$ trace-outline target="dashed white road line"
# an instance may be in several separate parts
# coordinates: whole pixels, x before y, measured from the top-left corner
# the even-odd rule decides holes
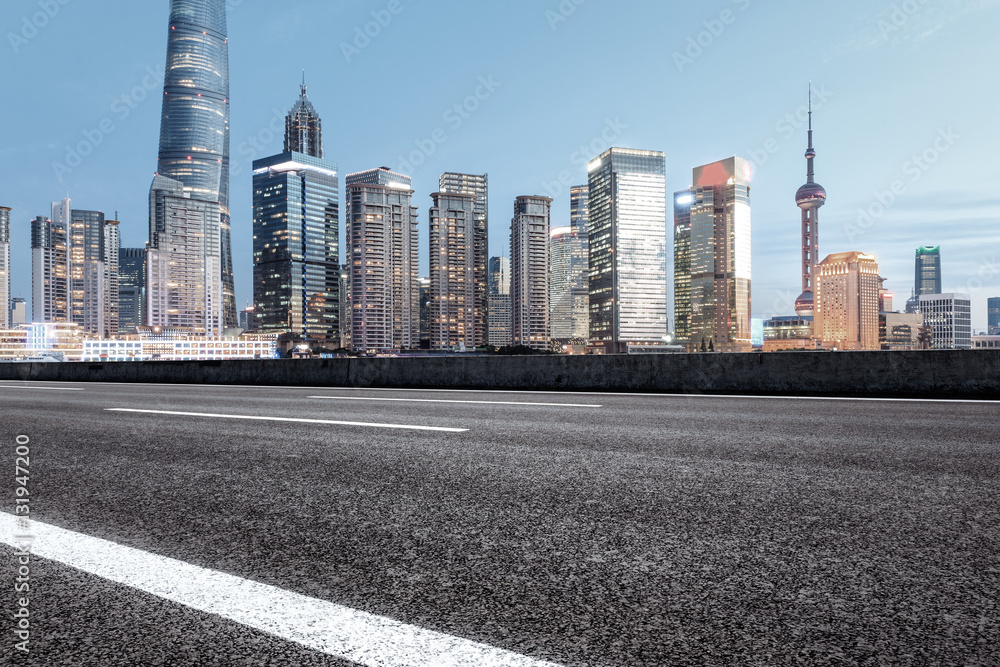
[[[604,405],[594,404],[552,403],[496,401],[458,400],[436,399],[416,399],[361,397],[335,396],[307,396],[311,399],[369,401],[394,402],[443,403],[466,404],[499,405],[530,406],[557,407],[600,408]]]
[[[31,553],[208,614],[215,614],[234,622],[367,667],[560,667],[554,664],[461,638],[443,634],[260,583],[139,550],[31,520],[29,529],[32,536]],[[0,512],[0,541],[16,548],[25,543],[15,536],[21,531],[16,516]]]
[[[80,388],[42,387],[13,385],[0,385],[0,389],[11,389],[34,390],[64,391],[84,391],[84,389]]]
[[[468,429],[458,428],[379,423],[374,423],[298,418],[272,417],[266,416],[221,414],[138,409],[114,408],[107,408],[106,411],[116,412],[195,417],[223,419],[284,422],[365,427],[392,429],[460,433],[467,432]]]

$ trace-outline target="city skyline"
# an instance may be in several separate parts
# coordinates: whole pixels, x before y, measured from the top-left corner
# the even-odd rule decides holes
[[[329,64],[313,70],[309,56],[261,63],[250,48],[267,34],[254,4],[240,3],[229,12],[233,75],[233,238],[237,301],[244,304],[251,292],[249,159],[279,152],[289,84],[298,81],[305,66],[316,106],[327,110],[325,146],[347,173],[382,163],[396,169],[421,143],[432,148],[412,174],[420,213],[421,275],[427,275],[427,202],[442,172],[490,173],[493,191],[490,256],[505,253],[505,203],[526,191],[554,197],[552,226],[568,224],[568,188],[587,180],[581,161],[594,158],[605,145],[662,150],[667,154],[667,191],[686,189],[689,170],[722,154],[745,155],[755,163],[754,201],[755,317],[791,314],[796,294],[797,221],[787,202],[801,178],[806,79],[815,80],[814,110],[822,133],[823,159],[816,176],[834,195],[824,209],[823,253],[860,248],[877,255],[889,288],[901,297],[912,291],[912,249],[925,245],[944,246],[943,290],[973,293],[973,329],[986,330],[986,299],[1000,292],[1000,268],[994,258],[998,202],[990,194],[993,133],[976,142],[963,140],[989,127],[983,105],[943,101],[951,95],[928,91],[920,63],[945,60],[955,45],[973,41],[980,58],[989,59],[996,47],[970,38],[998,9],[991,2],[978,9],[961,2],[921,11],[883,37],[878,27],[890,9],[850,2],[815,35],[811,56],[788,40],[774,51],[806,55],[794,66],[777,66],[734,91],[744,102],[738,111],[721,110],[714,95],[663,113],[645,111],[661,94],[632,85],[655,68],[662,90],[720,69],[725,56],[746,47],[757,24],[770,23],[789,37],[810,19],[778,16],[773,9],[732,5],[736,20],[689,64],[674,61],[719,13],[709,8],[666,8],[644,3],[640,8],[668,32],[655,47],[629,46],[632,54],[648,56],[649,67],[620,70],[606,100],[565,94],[598,61],[571,43],[604,22],[616,34],[626,29],[628,13],[588,2],[553,26],[545,8],[513,2],[509,15],[483,7],[455,16],[410,5],[348,62],[340,50],[380,7],[314,9],[333,22]],[[76,77],[91,84],[72,109],[27,111],[7,107],[1,118],[25,127],[27,139],[2,147],[4,180],[12,189],[0,204],[12,207],[12,249],[28,247],[28,222],[68,191],[75,204],[107,212],[119,207],[123,247],[142,245],[145,193],[154,166],[147,159],[155,144],[162,57],[166,2],[137,16],[134,11],[110,22],[125,43],[112,55],[96,51],[82,73],[70,59],[60,35],[92,24],[87,14],[67,4],[38,36],[3,53],[16,84],[44,80],[79,95]],[[502,22],[526,21],[535,59],[547,64],[538,74],[490,34],[486,51],[460,66],[459,75],[408,114],[367,119],[336,103],[338,89],[382,71],[429,23],[444,18],[458,26],[482,17]],[[552,107],[509,117],[520,88],[537,84],[539,76],[552,83]],[[276,40],[293,40],[293,26],[310,31],[305,9],[289,8],[269,28]],[[862,60],[899,68],[892,96],[884,96],[881,77],[857,77]],[[22,253],[14,251],[12,296],[30,296],[30,271]],[[69,150],[86,141],[86,131],[101,138],[73,168]],[[36,3],[13,1],[2,10],[14,26]],[[422,67],[451,53],[442,46],[418,56]],[[457,102],[478,110],[455,115],[451,125],[443,116]],[[378,134],[344,129],[379,122],[387,128]],[[969,83],[962,72],[942,84],[947,89]],[[778,56],[764,53],[751,60],[772,64]],[[891,133],[874,119],[894,117]],[[105,116],[116,129],[99,132]],[[32,130],[35,123],[50,129],[47,135]],[[440,125],[447,140],[432,139]]]

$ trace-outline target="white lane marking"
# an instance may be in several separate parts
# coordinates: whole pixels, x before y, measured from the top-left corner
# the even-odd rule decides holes
[[[8,385],[0,385],[0,389],[16,389],[39,390],[64,391],[85,391],[81,388],[71,388],[49,387],[36,387],[30,386]]]
[[[181,416],[227,419],[285,422],[330,425],[336,425],[411,430],[460,433],[469,431],[468,429],[411,425],[341,421],[313,419],[221,414],[135,409],[110,408],[105,411]]]
[[[31,553],[208,614],[215,614],[234,622],[333,656],[371,667],[455,667],[477,665],[504,667],[559,667],[557,665],[468,640],[439,633],[278,588],[38,522],[30,520]],[[17,517],[0,511],[1,541],[17,549],[25,543]]]
[[[670,393],[618,392],[531,390],[518,390],[432,389],[386,388],[323,386],[245,385],[228,384],[140,383],[109,382],[32,381],[36,384],[71,384],[104,385],[120,387],[137,386],[162,387],[251,389],[268,390],[289,390],[375,392],[432,392],[513,395],[522,394],[562,395],[571,396],[608,396],[626,398],[716,398],[752,400],[803,400],[826,401],[893,402],[934,403],[957,404],[987,404],[1000,405],[1000,400],[972,399],[921,399],[805,396],[737,395]]]
[[[308,396],[307,398],[313,399],[336,400],[375,401],[439,403],[475,404],[494,405],[518,405],[529,406],[562,407],[601,408],[603,405],[593,404],[551,403],[517,402],[505,401],[484,401],[462,400],[430,399],[379,398],[369,397],[323,396]]]

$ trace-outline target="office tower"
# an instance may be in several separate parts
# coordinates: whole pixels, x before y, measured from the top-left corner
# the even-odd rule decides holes
[[[258,331],[262,333],[287,332],[295,334],[312,343],[340,346],[340,326],[339,183],[336,164],[323,159],[319,119],[307,97],[303,85],[300,98],[286,119],[287,133],[284,153],[253,162],[254,310]],[[296,146],[304,147],[319,155],[312,155],[292,150]]]
[[[285,152],[294,152],[322,159],[324,155],[322,136],[322,124],[321,119],[312,104],[308,99],[304,73],[303,80],[300,90],[300,97],[286,117],[286,128],[284,148]]]
[[[147,254],[147,274],[146,317],[148,326],[177,329],[193,334],[217,336],[224,332],[224,289],[221,270],[222,252],[218,203],[192,198],[182,182],[158,175],[154,180],[150,191],[151,241]]]
[[[931,294],[942,294],[942,279],[940,246],[932,247],[923,246],[916,250],[915,269],[915,294],[919,296]]]
[[[511,289],[512,341],[514,346],[524,346],[540,350],[549,350],[551,343],[551,334],[549,318],[550,224],[551,198],[539,196],[521,196],[516,199],[514,216],[511,225]]]
[[[476,348],[476,330],[475,249],[476,217],[474,211],[476,195],[456,193],[432,193],[433,204],[429,212],[430,244],[430,348],[434,350],[453,350],[464,351]]]
[[[819,256],[819,210],[826,202],[827,194],[824,188],[815,181],[814,163],[816,152],[813,146],[812,112],[811,105],[811,87],[810,85],[809,106],[808,147],[805,156],[807,160],[807,182],[796,192],[796,202],[801,211],[801,254],[802,294],[796,299],[795,306],[796,313],[801,317],[814,317],[815,306],[814,277]]]
[[[988,335],[1000,335],[1000,297],[988,298]]]
[[[157,175],[180,183],[188,199],[215,204],[218,223],[205,225],[219,238],[208,241],[205,246],[219,249],[206,264],[218,271],[222,287],[220,310],[223,315],[222,328],[234,328],[237,324],[230,241],[231,231],[229,199],[230,142],[229,69],[226,10],[227,0],[171,0]],[[176,230],[164,230],[157,225],[166,219],[161,213],[151,210],[151,244],[154,250],[155,233],[167,231],[177,239]],[[207,277],[198,284],[213,284],[215,278]],[[174,319],[189,320],[188,316]]]
[[[475,197],[474,208],[475,223],[473,243],[474,251],[474,267],[473,271],[474,289],[475,347],[482,347],[487,344],[488,334],[488,269],[487,265],[489,248],[488,231],[488,174],[474,175],[448,172],[441,175],[439,183],[440,193],[455,193],[470,194]]]
[[[120,248],[119,253],[118,271],[119,317],[119,332],[124,333],[135,333],[139,327],[146,327],[146,287],[147,283],[146,260],[146,248]]]
[[[17,327],[27,323],[27,313],[26,302],[24,298],[16,297],[11,300],[10,319],[10,327]]]
[[[431,293],[431,278],[422,276],[419,280],[419,305],[420,331],[419,335],[420,345],[420,349],[430,349]]]
[[[254,331],[256,326],[255,321],[255,308],[248,303],[246,307],[239,312],[239,328],[245,332]],[[339,339],[334,343],[339,346]]]
[[[8,329],[11,325],[11,319],[10,315],[11,309],[10,227],[10,215],[11,209],[7,207],[0,207],[0,303],[2,303],[2,310],[0,310],[0,329]]]
[[[589,260],[586,228],[577,228],[566,226],[552,229],[550,235],[550,274],[549,289],[551,338],[564,344],[572,342],[585,343],[589,335]]]
[[[859,252],[846,252],[829,255],[818,265],[814,281],[816,302],[814,334],[822,341],[823,347],[841,350],[879,350],[879,270],[876,257]]]
[[[751,248],[750,163],[743,158],[734,157],[694,169],[690,218],[690,264],[691,268],[690,299],[690,345],[699,345],[704,339],[717,352],[745,352],[751,350]]]
[[[491,257],[489,264],[489,307],[488,311],[489,323],[489,345],[495,348],[506,347],[512,345],[511,298],[510,258],[504,257]]]
[[[410,177],[382,168],[347,175],[347,245],[351,274],[350,288],[352,313],[351,345],[354,349],[364,352],[376,352],[418,348],[419,343],[419,275],[417,209],[411,205],[413,192]]]
[[[694,200],[691,189],[674,193],[673,200],[674,206],[674,320],[675,340],[679,343],[686,343],[690,341],[691,329],[691,206]]]
[[[664,344],[668,331],[665,157],[662,152],[616,148],[611,148],[589,164],[589,197],[590,343],[604,347],[604,353],[627,353],[631,347]]]
[[[55,222],[48,218],[39,216],[31,224],[32,272],[32,321],[38,323],[69,323],[69,283],[68,230],[67,223],[63,221]]]
[[[341,263],[340,268],[339,283],[341,304],[340,305],[340,348],[348,348],[351,346],[351,311],[350,274],[350,265]]]
[[[919,311],[930,334],[932,349],[942,349],[963,350],[972,348],[971,305],[971,296],[967,294],[947,293],[943,294],[923,294],[919,296]]]

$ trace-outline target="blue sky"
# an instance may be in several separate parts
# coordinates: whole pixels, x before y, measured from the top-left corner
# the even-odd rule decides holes
[[[296,99],[302,68],[307,72],[310,98],[323,118],[327,158],[338,163],[342,174],[382,166],[402,169],[415,151],[420,166],[409,165],[423,222],[441,171],[490,173],[491,254],[505,253],[514,197],[526,194],[555,194],[553,225],[569,224],[568,186],[586,182],[585,162],[608,144],[665,151],[669,193],[687,187],[693,167],[737,154],[758,163],[753,188],[754,316],[788,315],[799,290],[798,213],[793,195],[805,178],[805,128],[801,121],[808,81],[815,84],[817,179],[830,193],[821,217],[821,255],[854,249],[874,253],[899,303],[912,291],[914,249],[921,244],[943,246],[944,288],[974,295],[974,328],[985,329],[986,298],[1000,295],[1000,134],[997,129],[1000,0],[846,0],[837,3],[719,0],[693,3],[657,0],[354,1],[312,0],[230,0],[233,247],[239,305],[252,298],[250,161],[281,150],[280,120]],[[13,295],[30,296],[29,220],[68,193],[76,207],[120,212],[124,246],[142,246],[147,239],[147,196],[156,161],[168,2],[164,0],[5,0],[0,7],[0,60],[5,96],[0,108],[0,205],[12,206]],[[82,142],[93,150],[76,161],[70,152]],[[426,266],[426,230],[420,256]]]

